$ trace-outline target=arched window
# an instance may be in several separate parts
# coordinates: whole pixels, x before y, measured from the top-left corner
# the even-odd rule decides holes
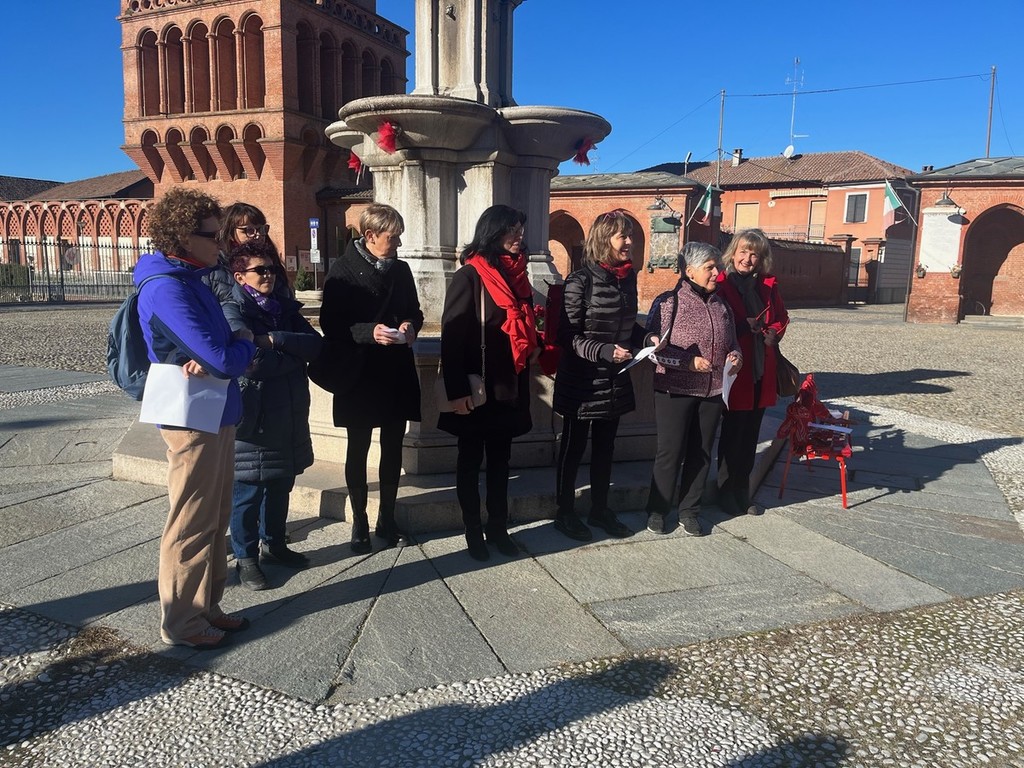
[[[148,29],[141,37],[138,53],[139,102],[142,116],[158,115],[160,110],[159,64],[156,33]]]
[[[153,170],[156,176],[156,182],[160,180],[163,174],[164,166],[164,161],[159,152],[156,145],[159,143],[159,138],[155,132],[151,130],[146,130],[141,137],[141,143],[144,154],[150,166]]]
[[[379,82],[379,69],[375,57],[371,51],[364,51],[362,58],[362,96],[380,95]]]
[[[209,31],[207,26],[202,23],[197,23],[191,28],[188,41],[191,60],[190,78],[191,82],[192,100],[191,111],[198,112],[211,112],[211,79],[210,50],[208,37]]]
[[[216,109],[220,111],[234,110],[238,108],[237,79],[237,60],[234,36],[234,23],[228,19],[224,19],[217,26],[214,40],[217,72],[217,78]]]
[[[201,181],[206,181],[215,177],[215,167],[206,145],[209,136],[205,128],[196,126],[190,131],[189,142],[190,154],[195,160],[196,167],[192,167],[193,176]]]
[[[173,165],[171,172],[176,182],[180,182],[188,178],[192,177],[190,165],[184,154],[181,145],[183,142],[184,138],[180,130],[175,127],[167,131],[165,142],[168,155]]]
[[[358,88],[360,76],[359,69],[360,59],[354,45],[346,40],[341,47],[341,105],[359,97]]]
[[[245,18],[242,28],[243,70],[244,91],[245,101],[243,106],[247,109],[264,108],[266,86],[264,52],[263,21],[259,16],[253,14]]]
[[[321,116],[327,119],[336,119],[338,107],[337,99],[338,85],[338,50],[335,39],[327,32],[320,35],[320,74]]]
[[[167,110],[169,114],[180,114],[185,112],[184,97],[184,86],[185,82],[184,69],[184,57],[183,38],[181,29],[175,26],[167,30],[165,38],[166,75],[167,79]]]
[[[266,161],[266,156],[262,146],[258,141],[265,136],[262,128],[256,124],[248,124],[243,131],[243,142],[242,147],[247,157],[249,166],[253,169],[254,177],[258,179],[262,176],[262,171]]]
[[[394,68],[390,60],[385,58],[380,62],[380,93],[384,95],[401,93],[397,80],[395,76]]]
[[[306,113],[315,113],[314,102],[314,88],[316,84],[314,78],[314,39],[312,29],[307,25],[301,22],[297,28],[297,63],[296,72],[298,80],[297,84],[298,106],[299,111]]]
[[[228,126],[222,126],[217,132],[216,139],[217,151],[226,167],[229,178],[224,180],[227,181],[241,178],[244,176],[241,164],[236,153],[234,145],[232,143],[235,138],[233,130]]]

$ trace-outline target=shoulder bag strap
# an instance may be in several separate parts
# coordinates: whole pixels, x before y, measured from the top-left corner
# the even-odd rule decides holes
[[[481,379],[486,381],[486,358],[485,353],[486,349],[485,336],[484,297],[485,288],[482,278],[480,284],[480,310],[479,314],[480,334],[481,366]]]

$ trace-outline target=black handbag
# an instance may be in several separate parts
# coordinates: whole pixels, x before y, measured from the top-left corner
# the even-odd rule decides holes
[[[468,379],[473,406],[477,408],[486,403],[486,357],[484,302],[484,286],[481,280],[479,322],[480,330],[481,374],[468,374]],[[435,403],[439,413],[446,413],[453,412],[454,408],[448,397],[440,360],[434,387]]]
[[[776,347],[776,385],[778,397],[793,397],[798,393],[800,385],[800,373],[798,368],[794,364],[784,357],[781,351]]]

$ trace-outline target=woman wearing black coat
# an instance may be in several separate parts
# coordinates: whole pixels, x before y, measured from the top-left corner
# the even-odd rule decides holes
[[[367,460],[373,428],[380,428],[380,457],[379,471],[380,505],[375,534],[391,546],[404,546],[409,541],[394,519],[401,470],[402,444],[408,422],[421,420],[419,384],[412,347],[424,321],[412,272],[406,263],[396,258],[405,222],[393,207],[374,203],[362,214],[358,227],[363,236],[351,242],[343,255],[332,263],[325,282],[320,321],[328,352],[336,358],[345,379],[334,390],[333,413],[335,426],[347,428],[346,482],[353,511],[351,548],[360,555],[371,551],[366,507],[368,498]]]
[[[259,565],[261,539],[265,547],[264,556],[290,567],[299,568],[308,565],[308,557],[287,547],[286,526],[290,494],[297,475],[314,462],[309,425],[310,397],[305,365],[319,355],[322,339],[299,312],[301,304],[276,291],[275,258],[267,243],[253,240],[232,250],[228,268],[235,283],[230,301],[221,305],[230,326],[250,329],[259,349],[240,381],[243,414],[235,434],[234,475],[230,524],[231,541],[241,584],[257,591],[269,586]]]
[[[553,409],[564,418],[556,474],[556,495],[558,506],[554,526],[568,537],[589,542],[593,535],[574,510],[577,472],[590,435],[592,443],[590,470],[591,508],[587,522],[620,539],[633,534],[607,507],[614,444],[620,417],[636,408],[630,374],[621,370],[633,356],[632,351],[644,346],[645,329],[637,323],[637,280],[630,256],[632,222],[624,212],[617,210],[600,215],[590,229],[584,248],[584,264],[566,278],[561,316],[558,328],[559,344],[563,349],[555,381]]]
[[[533,295],[527,272],[527,258],[523,244],[524,213],[508,206],[497,205],[487,209],[477,223],[473,240],[461,254],[462,268],[455,272],[446,294],[442,318],[441,357],[445,389],[453,411],[439,414],[438,428],[458,437],[456,488],[465,526],[468,552],[475,560],[486,561],[490,555],[484,538],[479,487],[480,466],[486,453],[486,537],[504,556],[515,557],[520,550],[508,535],[508,481],[512,439],[530,431],[530,365],[540,354],[533,310]],[[470,373],[484,375],[487,400],[481,407],[474,408],[467,377]],[[483,305],[484,351],[481,355],[481,301]]]

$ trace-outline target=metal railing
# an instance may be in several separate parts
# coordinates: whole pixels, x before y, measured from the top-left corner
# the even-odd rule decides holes
[[[57,240],[9,239],[0,243],[0,303],[84,301],[120,301],[129,294],[133,288],[133,271],[139,255],[149,247],[126,243]]]

